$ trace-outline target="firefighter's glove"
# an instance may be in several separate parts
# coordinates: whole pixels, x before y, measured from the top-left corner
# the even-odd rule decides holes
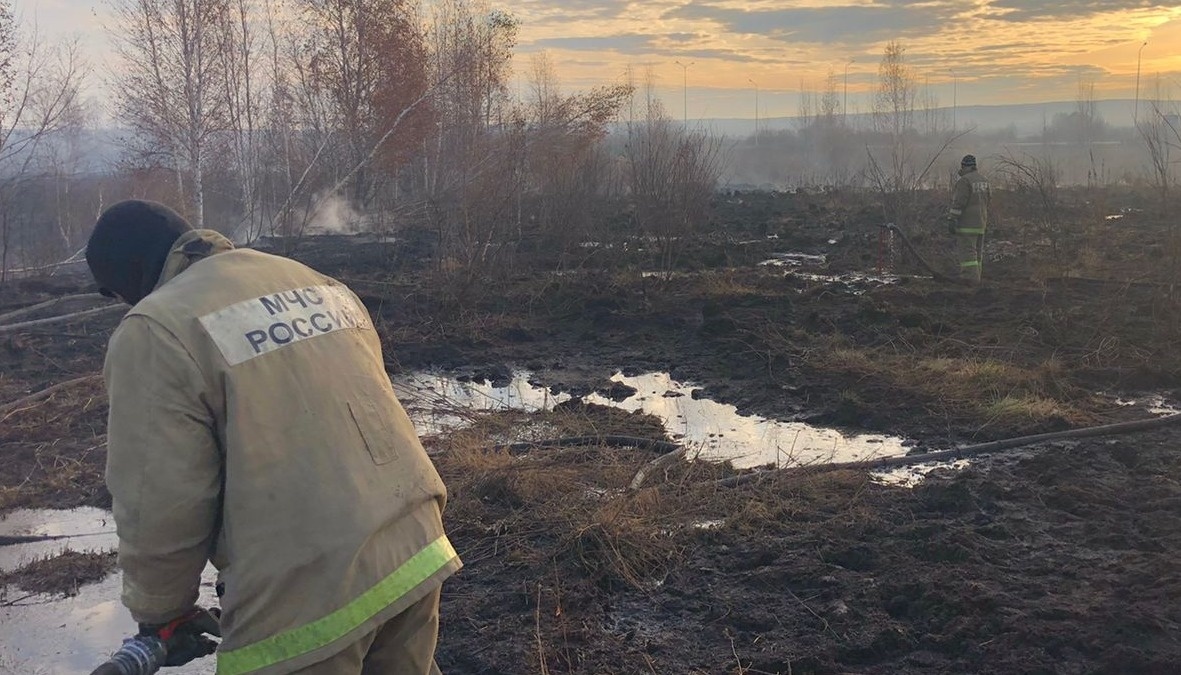
[[[954,235],[958,234],[958,218],[949,215],[946,220],[948,230],[949,234]]]
[[[169,622],[162,624],[139,624],[140,636],[155,636],[164,643],[167,656],[163,665],[168,667],[184,665],[193,660],[212,654],[217,649],[217,643],[208,636],[221,637],[219,621],[220,613],[218,609],[207,610],[202,608],[195,608],[189,612]]]

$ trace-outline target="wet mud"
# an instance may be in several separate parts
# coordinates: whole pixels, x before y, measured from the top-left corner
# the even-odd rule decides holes
[[[913,489],[882,486],[860,474],[840,473],[786,481],[737,494],[710,495],[666,485],[629,503],[620,514],[601,514],[594,531],[574,543],[537,534],[520,543],[511,525],[490,532],[485,523],[545,524],[550,518],[524,505],[516,512],[488,505],[476,520],[461,511],[452,521],[460,547],[473,552],[467,570],[452,582],[445,598],[441,664],[453,672],[817,673],[1172,672],[1179,659],[1176,550],[1181,534],[1181,490],[1174,478],[1181,466],[1167,434],[1154,433],[1135,438],[1064,444],[932,476]],[[709,527],[677,527],[678,514]],[[642,516],[647,530],[626,518]],[[648,574],[629,579],[636,568]]]

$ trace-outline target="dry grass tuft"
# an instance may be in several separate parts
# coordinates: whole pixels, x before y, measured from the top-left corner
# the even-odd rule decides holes
[[[1095,421],[1076,404],[1089,395],[1068,383],[1065,368],[1059,360],[1050,359],[1032,368],[993,359],[939,356],[925,357],[847,346],[837,346],[810,354],[809,363],[818,369],[843,373],[873,380],[886,389],[931,403],[932,408],[954,416],[986,424],[997,424],[1004,427],[1022,427],[1031,424],[1068,422],[1072,424],[1085,424]]]
[[[77,595],[80,586],[101,581],[117,567],[116,553],[112,551],[100,552],[81,552],[67,549],[58,554],[35,560],[11,572],[0,574],[0,586],[14,586],[33,594],[56,594],[67,596]]]
[[[991,401],[982,406],[984,413],[991,419],[1027,420],[1032,421],[1055,419],[1069,419],[1077,416],[1077,412],[1055,400],[1036,396],[1024,395],[1014,395]]]
[[[794,528],[807,521],[819,527],[815,514],[823,510],[826,518],[858,523],[872,518],[856,497],[869,484],[865,473],[841,472],[789,477],[781,475],[742,489],[719,488],[715,479],[734,474],[730,466],[703,462],[678,462],[650,477],[647,488],[633,492],[626,489],[635,473],[655,457],[650,452],[608,446],[533,450],[523,455],[497,449],[489,436],[481,440],[477,429],[498,436],[501,423],[490,420],[447,438],[446,449],[436,454],[436,462],[451,495],[445,519],[465,558],[474,561],[496,557],[507,564],[552,571],[564,579],[577,579],[604,587],[650,588],[680,567],[694,541],[719,529],[753,533]],[[508,417],[521,425],[523,417],[544,418],[566,435],[584,435],[586,419],[549,413],[491,413],[495,417]],[[600,434],[620,433],[601,417],[594,423]]]
[[[695,282],[700,286],[703,296],[715,299],[762,295],[766,294],[766,289],[762,288],[757,284],[758,278],[752,277],[744,271],[738,272],[729,270],[703,272]]]

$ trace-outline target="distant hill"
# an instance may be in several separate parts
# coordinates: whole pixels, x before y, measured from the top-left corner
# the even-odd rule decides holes
[[[1078,105],[1074,100],[1031,104],[957,106],[954,111],[957,128],[974,128],[983,132],[1004,130],[1013,127],[1020,136],[1037,134],[1059,113],[1068,114],[1076,110]],[[1096,110],[1106,123],[1114,127],[1132,127],[1135,105],[1134,98],[1095,101]],[[730,118],[707,118],[696,122],[717,134],[731,136],[748,136],[756,130],[754,119]],[[799,127],[800,117],[776,117],[759,119],[759,129],[766,131],[792,130]],[[849,115],[852,124],[869,124],[870,114]],[[949,106],[938,109],[951,118],[953,111]],[[1146,110],[1146,102],[1143,98],[1140,102],[1141,114]],[[1173,102],[1170,107],[1175,109],[1179,103]]]

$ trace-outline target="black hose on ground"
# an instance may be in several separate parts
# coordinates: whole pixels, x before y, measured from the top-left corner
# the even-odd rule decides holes
[[[932,266],[926,260],[917,250],[910,241],[903,230],[893,223],[889,223],[879,226],[887,230],[898,234],[905,247],[918,261],[923,268],[937,281],[959,285],[967,285],[964,280],[951,277],[941,273]]]
[[[35,543],[68,538],[67,535],[0,535],[0,547],[30,543]]]
[[[504,449],[511,453],[520,453],[535,449],[548,448],[577,447],[603,445],[615,447],[627,447],[664,453],[671,452],[681,449],[680,445],[671,442],[647,438],[626,436],[604,435],[590,435],[523,442],[494,446],[497,449]]]

